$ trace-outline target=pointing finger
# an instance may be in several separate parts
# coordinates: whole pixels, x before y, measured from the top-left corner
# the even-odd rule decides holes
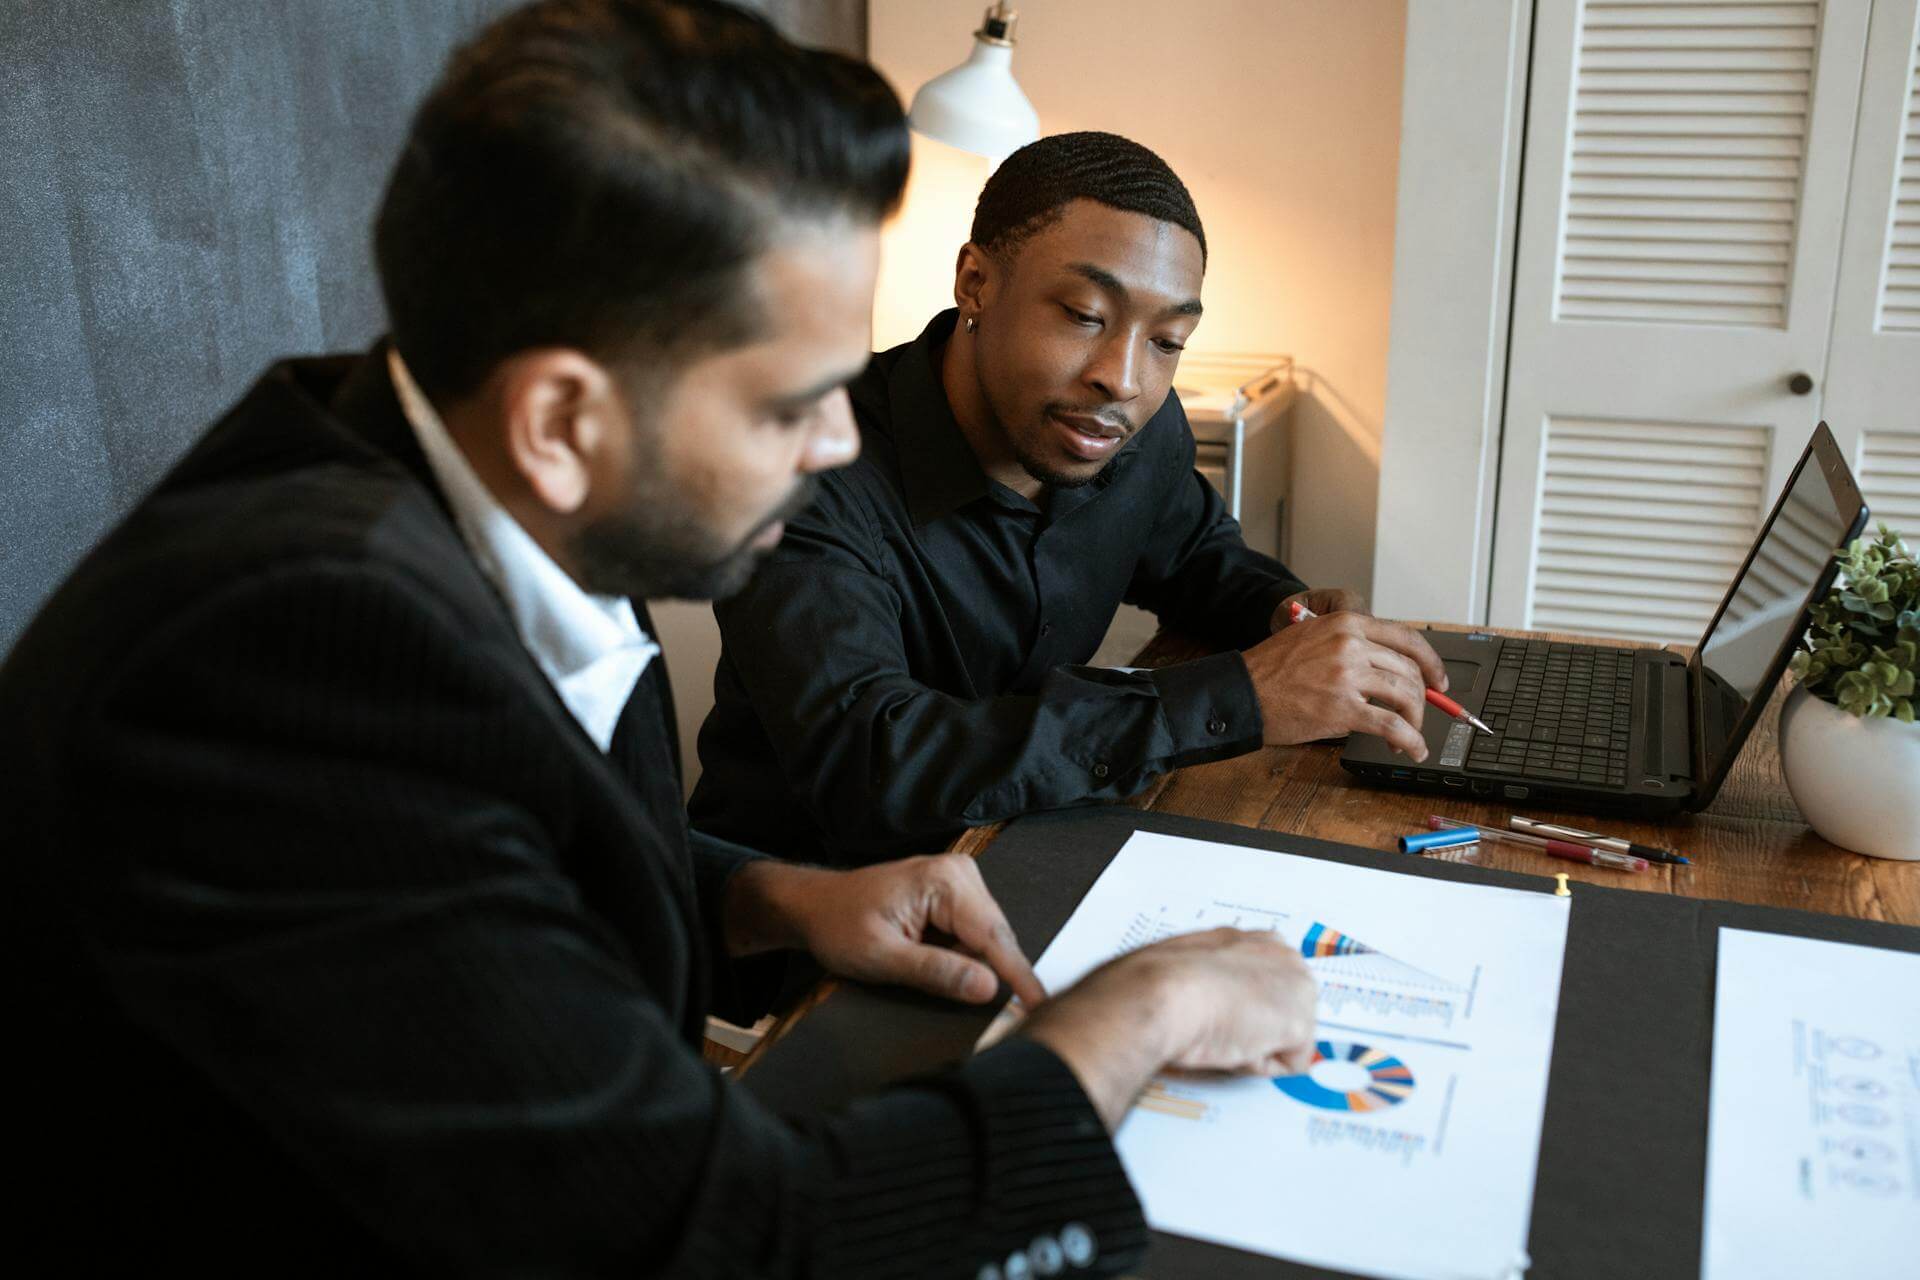
[[[968,859],[953,871],[947,921],[941,923],[965,948],[977,956],[1030,1008],[1045,1000],[1045,992],[1022,950],[1000,907],[985,886],[974,863]]]

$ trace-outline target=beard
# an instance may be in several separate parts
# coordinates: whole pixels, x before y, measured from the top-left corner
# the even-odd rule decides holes
[[[1053,489],[1071,489],[1084,486],[1096,479],[1112,462],[1111,457],[1096,470],[1088,473],[1069,472],[1060,470],[1041,457],[1025,439],[1011,438],[1010,445],[1016,461],[1029,476],[1043,485]]]
[[[746,585],[761,561],[773,548],[757,549],[750,544],[775,523],[795,516],[812,503],[819,482],[813,476],[802,477],[787,500],[733,544],[721,544],[675,488],[651,474],[643,479],[623,511],[590,522],[576,534],[571,549],[584,589],[595,594],[653,599],[716,600],[733,595]]]
[[[1010,425],[1025,418],[1013,405],[1003,403],[995,388],[982,382],[982,398],[1015,462],[1034,480],[1051,489],[1074,489],[1090,484],[1108,469],[1119,455],[1119,449],[1103,463],[1085,470],[1086,462],[1070,470],[1051,453],[1053,427],[1050,415],[1056,411],[1079,415],[1094,414],[1118,427],[1125,433],[1122,448],[1137,430],[1126,414],[1113,410],[1090,409],[1058,400],[1043,403],[1025,431],[1016,430]]]

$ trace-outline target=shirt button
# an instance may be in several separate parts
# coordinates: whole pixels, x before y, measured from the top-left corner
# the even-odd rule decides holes
[[[1093,776],[1097,779],[1105,779],[1110,774],[1109,766],[1104,762],[1096,762],[1092,767],[1091,771]]]
[[[1223,734],[1227,729],[1227,725],[1225,721],[1218,716],[1209,720],[1206,727],[1209,733],[1216,735]]]
[[[1080,1222],[1072,1222],[1063,1227],[1059,1234],[1059,1242],[1067,1261],[1075,1268],[1085,1268],[1091,1265],[1097,1254],[1096,1242],[1092,1230]]]
[[[1051,631],[1051,623],[1043,621],[1039,628],[1039,636],[1044,637],[1049,635]]]

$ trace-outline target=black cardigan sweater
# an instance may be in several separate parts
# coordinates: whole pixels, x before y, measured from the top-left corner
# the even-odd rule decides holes
[[[1068,1274],[1111,1274],[1137,1263],[1147,1231],[1104,1129],[1070,1072],[1043,1047],[1017,1040],[938,1076],[871,1097],[832,1117],[778,1118],[702,1062],[697,1045],[709,1010],[751,1018],[778,961],[727,962],[717,942],[719,892],[750,852],[686,832],[663,663],[651,664],[603,754],[561,704],[461,541],[398,407],[378,352],[276,365],[71,577],[0,668],[0,819],[10,880],[0,925],[15,982],[16,1160],[31,1188],[14,1219],[67,1270],[178,1259],[208,1273],[436,1271],[475,1274],[970,1276],[1060,1263]]]

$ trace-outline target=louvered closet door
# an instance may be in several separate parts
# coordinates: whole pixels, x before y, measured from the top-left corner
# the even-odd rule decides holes
[[[1735,572],[1763,514],[1819,418],[1820,397],[1790,392],[1792,374],[1824,375],[1869,0],[1758,3],[1542,0],[1537,10],[1489,618],[1496,624],[1668,641],[1695,641]]]
[[[1915,0],[1877,0],[1873,11],[1835,313],[1833,342],[1823,408],[1874,512],[1920,548],[1920,37]]]

